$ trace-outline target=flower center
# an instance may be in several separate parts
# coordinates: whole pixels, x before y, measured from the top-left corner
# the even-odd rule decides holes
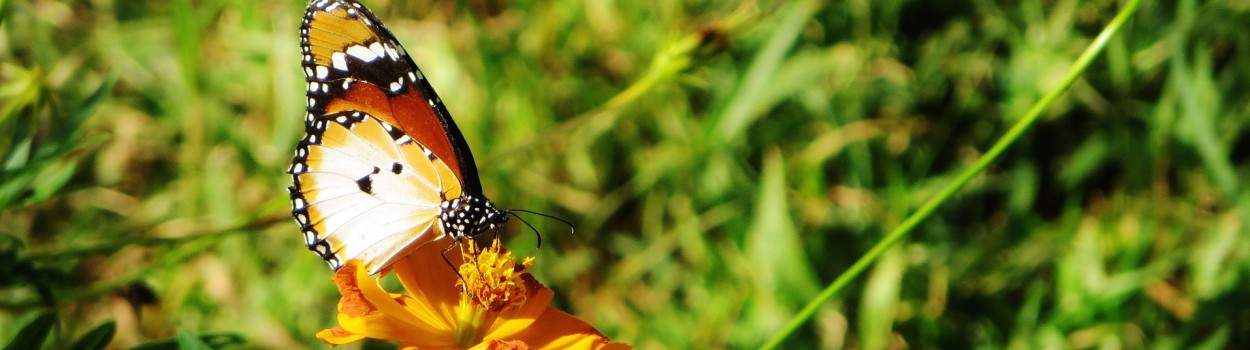
[[[487,322],[488,313],[495,313],[524,304],[529,294],[522,273],[532,265],[534,258],[528,257],[518,264],[515,257],[503,247],[499,240],[495,238],[490,247],[482,249],[473,240],[469,239],[463,252],[464,262],[459,268],[460,280],[456,283],[462,288],[460,306],[457,310],[458,324],[454,337],[458,345],[465,347],[481,342],[483,331],[489,328]]]

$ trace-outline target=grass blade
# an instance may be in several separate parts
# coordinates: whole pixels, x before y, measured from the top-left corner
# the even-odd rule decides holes
[[[37,349],[41,348],[50,333],[56,322],[55,314],[51,312],[45,312],[37,317],[25,326],[5,348],[5,350]]]
[[[116,330],[116,323],[113,321],[107,321],[94,328],[79,339],[70,349],[75,350],[100,350],[106,348],[113,338]]]
[[[1035,104],[970,168],[961,173],[955,180],[944,188],[874,246],[821,292],[817,297],[809,302],[775,337],[764,344],[760,349],[775,349],[818,311],[821,306],[829,301],[861,274],[892,246],[906,236],[918,225],[973,178],[982,172],[1025,132],[1055,100],[1059,98],[1086,69],[1105,47],[1109,39],[1114,36],[1140,5],[1140,0],[1130,0],[1119,12],[1082,54],[1077,59],[1062,81]]]

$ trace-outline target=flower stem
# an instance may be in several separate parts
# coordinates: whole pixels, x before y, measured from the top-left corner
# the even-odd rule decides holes
[[[1108,40],[1115,35],[1127,20],[1136,10],[1141,0],[1129,0],[1092,43],[1078,58],[1059,85],[1055,87],[1045,95],[1035,104],[985,153],[981,156],[973,166],[962,173],[951,183],[946,186],[934,197],[924,203],[921,207],[862,256],[849,268],[823,290],[801,310],[771,339],[760,349],[775,349],[818,311],[820,307],[829,301],[870,266],[890,247],[902,239],[923,220],[978,174],[982,172],[1025,132],[1056,99],[1069,88],[1074,81],[1084,72],[1106,45]]]

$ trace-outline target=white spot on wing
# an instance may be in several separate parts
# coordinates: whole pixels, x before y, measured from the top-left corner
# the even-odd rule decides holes
[[[346,51],[347,54],[357,58],[365,62],[371,62],[379,57],[374,51],[368,48],[361,46],[358,45],[349,47]],[[380,45],[375,42],[374,45]]]
[[[373,42],[369,47],[369,48],[376,56],[380,57],[386,55],[386,50],[384,46],[379,42]]]
[[[315,69],[315,73],[317,78],[320,79],[324,79],[328,76],[329,72],[328,68],[327,67],[318,65]]]
[[[391,58],[394,61],[398,61],[400,60],[400,56],[398,52],[395,48],[396,45],[392,44],[389,44],[385,46],[387,53]]]
[[[335,51],[331,55],[332,66],[336,69],[342,71],[347,71],[348,69],[346,62],[346,56],[343,52],[339,52]]]

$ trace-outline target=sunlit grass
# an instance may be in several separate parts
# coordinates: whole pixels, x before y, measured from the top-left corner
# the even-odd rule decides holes
[[[558,307],[584,319],[611,338],[643,348],[752,348],[771,338],[826,285],[968,166],[1055,84],[1122,4],[1113,1],[992,3],[904,2],[558,2],[519,3],[364,0],[386,21],[439,91],[477,155],[486,193],[502,206],[553,213],[578,225],[572,237],[558,221],[531,220],[544,235],[541,250],[528,230],[513,224],[506,236],[517,255],[540,255],[533,274],[556,292]],[[116,322],[115,348],[158,342],[187,346],[244,343],[263,348],[316,347],[315,332],[334,324],[336,292],[324,263],[306,250],[288,212],[285,169],[300,133],[303,102],[297,31],[304,2],[82,1],[0,1],[0,129],[0,210],[0,341],[7,343],[49,309],[60,320],[47,343],[66,348],[106,321]],[[928,348],[1013,347],[1235,348],[1250,345],[1250,245],[1246,238],[1246,131],[1250,38],[1244,29],[1250,9],[1235,3],[1145,2],[1136,17],[1021,140],[829,303],[783,344],[789,348],[892,347]]]

